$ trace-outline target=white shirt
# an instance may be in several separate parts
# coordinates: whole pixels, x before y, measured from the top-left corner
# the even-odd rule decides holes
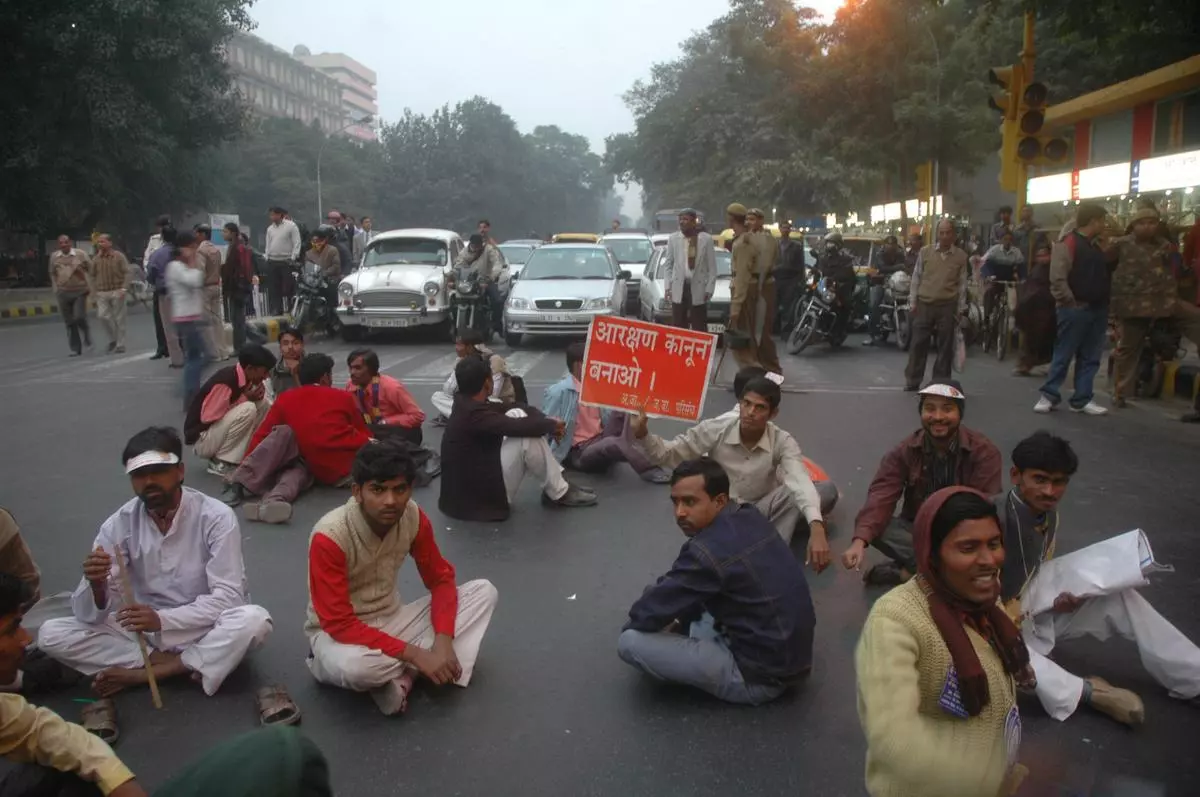
[[[747,503],[757,502],[780,485],[787,487],[808,522],[821,521],[820,498],[804,464],[800,448],[792,436],[772,422],[768,422],[766,431],[753,447],[748,449],[742,444],[740,433],[740,418],[732,412],[718,417],[703,421],[668,443],[653,433],[638,442],[650,460],[660,467],[673,468],[684,461],[708,456],[724,468],[730,479],[731,499]]]
[[[289,219],[282,219],[279,224],[269,224],[265,230],[266,242],[264,255],[267,259],[296,260],[300,257],[301,237],[297,225]]]
[[[172,320],[186,320],[199,318],[205,313],[206,300],[204,287],[205,273],[204,268],[192,268],[178,260],[171,260],[166,269],[166,282],[171,305]]]
[[[157,610],[162,624],[160,649],[169,649],[196,638],[196,631],[212,628],[223,611],[247,604],[247,588],[239,527],[233,511],[218,500],[184,486],[182,500],[168,531],[164,536],[137,497],[130,500],[103,523],[92,548],[101,547],[115,559],[108,580],[108,601],[104,609],[96,608],[89,582],[83,578],[70,599],[74,615],[80,622],[99,624],[124,603],[115,552],[119,546],[125,555],[134,600]]]

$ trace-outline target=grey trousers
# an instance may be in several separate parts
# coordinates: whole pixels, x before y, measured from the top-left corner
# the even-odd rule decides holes
[[[916,573],[916,561],[913,540],[912,523],[901,518],[895,516],[889,523],[880,537],[871,543],[876,549],[905,569],[910,573]]]
[[[779,486],[754,503],[757,509],[774,525],[785,542],[790,544],[797,526],[804,518],[790,491],[785,486]]]

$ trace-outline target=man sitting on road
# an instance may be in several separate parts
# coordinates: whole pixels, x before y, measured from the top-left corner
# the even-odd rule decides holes
[[[422,444],[422,430],[425,414],[402,383],[391,376],[381,375],[378,354],[372,350],[363,348],[352,351],[347,358],[350,376],[346,389],[354,398],[372,435],[378,439],[394,435],[417,446]]]
[[[1104,541],[1075,552],[1062,559],[1052,561],[1057,541],[1058,515],[1056,508],[1078,466],[1078,459],[1067,441],[1042,431],[1020,442],[1012,452],[1012,490],[995,498],[1007,553],[1001,571],[1001,597],[1009,614],[1018,622],[1024,617],[1023,632],[1037,680],[1036,693],[1046,713],[1058,721],[1066,720],[1082,702],[1129,726],[1142,724],[1145,714],[1143,702],[1134,692],[1114,687],[1099,677],[1079,678],[1048,657],[1059,639],[1087,636],[1106,641],[1114,632],[1134,642],[1146,670],[1174,697],[1200,704],[1200,649],[1162,616],[1133,588],[1084,597],[1065,592],[1054,598],[1052,607],[1026,618],[1032,608],[1027,599],[1036,592],[1038,579],[1055,577],[1054,571],[1069,565],[1069,559],[1089,558],[1089,552],[1096,549],[1088,572],[1099,575],[1117,564]],[[1132,553],[1141,567],[1141,550]]]
[[[184,426],[185,443],[194,446],[195,455],[209,460],[208,472],[226,479],[242,460],[251,437],[270,406],[266,393],[265,381],[276,364],[276,357],[262,345],[248,344],[238,354],[238,363],[218,370],[203,384],[189,406]]]
[[[630,610],[630,618],[617,642],[620,659],[659,680],[693,686],[727,702],[756,705],[774,700],[811,669],[815,613],[802,568],[768,520],[754,507],[730,499],[730,477],[713,458],[682,462],[671,476],[671,495],[676,522],[688,539],[670,571],[649,588]]]
[[[565,433],[562,439],[553,441],[550,446],[557,460],[570,468],[584,472],[604,472],[615,463],[626,462],[646,481],[663,485],[671,479],[669,474],[649,461],[643,451],[634,444],[629,434],[629,416],[625,413],[579,405],[585,347],[583,343],[576,342],[569,345],[566,351],[568,373],[559,382],[547,388],[543,400],[543,413],[552,418],[563,418],[565,425]]]
[[[467,687],[498,597],[491,582],[477,579],[456,587],[454,567],[441,556],[429,518],[411,497],[416,471],[412,457],[389,442],[375,442],[359,451],[353,465],[352,499],[318,520],[309,542],[309,602],[305,629],[311,650],[307,665],[317,681],[356,691],[369,691],[381,711],[388,715],[403,713],[414,678],[420,674],[435,684]],[[410,554],[430,595],[406,605],[396,588],[399,572]]]
[[[707,456],[719,463],[730,476],[732,484],[730,496],[734,501],[754,504],[774,525],[785,542],[790,543],[799,521],[807,521],[809,532],[807,559],[816,572],[821,572],[829,564],[829,546],[820,508],[820,498],[803,462],[800,447],[790,434],[771,421],[777,416],[782,394],[778,384],[764,377],[750,380],[740,398],[738,419],[723,416],[703,421],[669,442],[649,433],[646,415],[642,411],[633,422],[633,433],[650,460],[661,467],[674,467],[685,461]]]
[[[70,598],[74,617],[48,620],[40,630],[38,646],[55,660],[93,677],[93,690],[104,699],[127,687],[149,683],[136,635],[143,634],[150,649],[151,668],[158,681],[189,674],[211,697],[252,648],[262,643],[272,630],[272,619],[264,608],[249,604],[239,527],[235,515],[217,500],[183,485],[182,444],[174,428],[150,427],[131,437],[121,458],[136,495],[105,521],[83,566],[83,578]],[[134,602],[128,603],[123,593],[121,571],[114,559],[124,558]],[[115,722],[115,709],[103,706],[110,711],[109,722]]]
[[[330,486],[346,486],[356,452],[371,439],[363,418],[351,395],[332,386],[334,360],[324,353],[308,354],[299,366],[300,387],[287,392],[273,404],[251,440],[244,460],[233,474],[223,499],[230,506],[241,505],[247,492],[262,497],[258,502],[246,503],[244,512],[246,519],[275,524],[287,522],[292,516],[292,502],[315,481]]]
[[[468,328],[458,330],[455,345],[456,352],[460,363],[464,357],[474,356],[488,363],[492,374],[490,396],[505,404],[515,403],[515,389],[504,359],[490,350],[484,343],[482,335],[476,330]],[[458,387],[455,373],[453,369],[442,390],[434,393],[431,400],[434,406],[440,414],[433,424],[439,426],[444,426],[452,411]]]
[[[884,553],[891,561],[871,567],[864,579],[869,585],[893,585],[905,582],[917,572],[912,537],[912,524],[920,506],[929,495],[948,486],[967,486],[991,496],[1000,491],[1002,458],[996,446],[985,436],[961,425],[965,409],[965,395],[958,381],[949,380],[931,383],[917,394],[922,427],[902,441],[884,457],[868,489],[867,499],[856,518],[853,541],[841,558],[846,569],[860,569],[867,544]],[[893,517],[896,505],[903,496],[903,505],[899,516]]]
[[[565,422],[524,405],[507,405],[490,401],[491,368],[479,358],[468,356],[459,361],[455,369],[459,390],[442,442],[442,468],[439,507],[444,514],[457,519],[494,522],[508,519],[512,501],[526,475],[533,475],[542,484],[543,504],[564,507],[592,506],[598,501],[595,493],[567,482],[546,440],[547,435],[561,441],[565,434]]]
[[[276,398],[288,390],[300,386],[298,373],[299,365],[305,355],[304,335],[301,330],[291,327],[280,329],[279,338],[280,358],[277,365],[270,371],[270,382],[272,397]]]

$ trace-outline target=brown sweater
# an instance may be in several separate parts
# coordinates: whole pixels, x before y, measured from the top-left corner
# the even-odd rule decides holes
[[[948,253],[939,252],[935,246],[929,245],[921,251],[919,273],[916,289],[917,299],[924,303],[944,303],[952,301],[959,301],[968,275],[968,259],[964,250],[952,246]]]
[[[112,249],[106,254],[102,252],[97,254],[92,263],[94,288],[97,292],[116,291],[125,290],[129,284],[131,269],[126,257],[119,251]]]

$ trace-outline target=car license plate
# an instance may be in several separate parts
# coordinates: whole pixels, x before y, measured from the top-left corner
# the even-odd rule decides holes
[[[726,327],[724,324],[716,323],[711,323],[707,325],[708,332],[715,334],[721,334],[725,331]]]
[[[365,317],[364,321],[367,326],[385,328],[402,328],[412,326],[417,323],[417,319],[413,318],[379,318]]]
[[[573,316],[568,314],[542,314],[540,321],[548,323],[568,323],[575,319]]]

